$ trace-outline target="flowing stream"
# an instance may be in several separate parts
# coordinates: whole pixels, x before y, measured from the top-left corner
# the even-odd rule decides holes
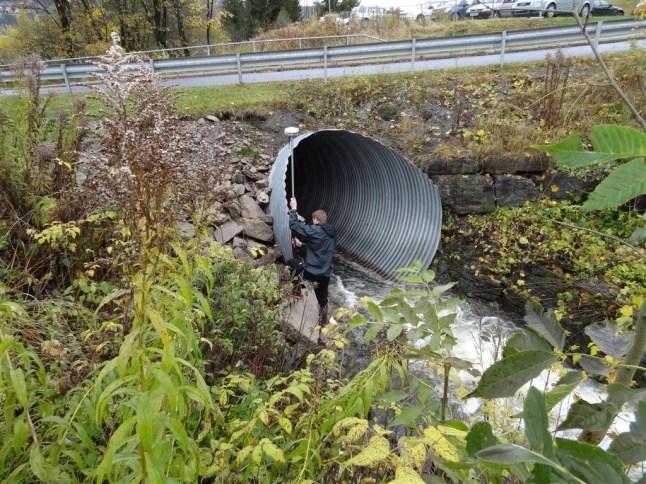
[[[471,362],[474,368],[482,372],[500,357],[506,340],[515,333],[524,330],[518,326],[497,306],[476,301],[465,300],[457,310],[457,316],[451,330],[458,341],[450,355]],[[366,296],[377,302],[383,299],[394,287],[402,287],[398,283],[379,279],[352,263],[335,259],[334,272],[330,284],[330,298],[334,307],[353,308],[362,297]],[[449,417],[476,421],[483,418],[486,411],[491,420],[491,409],[486,410],[484,400],[477,398],[462,399],[458,397],[458,387],[463,387],[470,391],[477,385],[477,378],[462,370],[454,374],[451,383],[451,405]],[[505,429],[522,431],[522,421],[510,417],[522,410],[524,396],[530,385],[546,390],[552,388],[561,377],[555,372],[546,371],[519,390],[515,398],[495,399],[496,411],[500,423]],[[599,402],[605,399],[606,394],[603,386],[587,378],[575,390],[549,413],[550,425],[554,429],[565,419],[570,405],[577,399],[581,398],[591,403]],[[626,406],[613,423],[610,432],[616,434],[628,431],[630,422],[634,421],[633,409]],[[365,367],[369,363],[367,354],[362,351],[362,344],[357,344],[354,353],[350,358],[355,370]],[[633,467],[628,474],[631,479],[637,482],[645,473],[644,463],[638,467]],[[579,430],[554,432],[555,436],[575,439]],[[611,443],[607,436],[600,446],[606,448]],[[443,384],[438,378],[438,389]]]

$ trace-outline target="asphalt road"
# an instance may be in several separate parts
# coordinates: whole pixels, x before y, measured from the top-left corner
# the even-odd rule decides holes
[[[557,53],[557,48],[529,50],[519,52],[507,52],[502,60],[500,54],[473,55],[430,60],[416,61],[412,67],[410,62],[398,62],[327,68],[328,78],[334,77],[427,71],[430,70],[497,65],[506,64],[522,63],[545,60],[546,55]],[[326,72],[324,68],[278,70],[248,73],[243,73],[241,77],[236,74],[219,74],[165,79],[163,83],[170,86],[183,87],[221,86],[241,83],[261,83],[315,79],[325,79]],[[634,48],[646,49],[646,39],[635,41],[626,41],[600,44],[597,49],[603,54],[624,52]],[[583,46],[565,47],[560,49],[567,57],[593,57],[593,52],[587,44]],[[42,88],[44,93],[67,93],[70,91],[64,86]],[[89,88],[82,86],[72,86],[72,93],[89,92]],[[13,95],[15,91],[3,90],[1,95]]]
[[[501,54],[491,54],[489,55],[475,55],[420,61],[416,61],[413,67],[415,72],[443,69],[497,65],[501,64]],[[242,73],[242,83],[261,83],[325,78],[325,71],[322,67],[313,69],[305,69],[250,73]],[[394,63],[341,67],[332,67],[327,69],[327,78],[334,77],[381,74],[411,72],[411,62],[398,62]],[[166,80],[165,84],[181,87],[190,87],[239,84],[239,78],[237,74],[228,74]],[[504,54],[504,64],[521,63],[545,60],[546,54],[555,54],[558,48],[508,53]],[[600,44],[597,49],[604,54],[623,52],[635,48],[646,49],[646,40],[640,40],[635,44],[631,42],[623,42]],[[566,56],[575,57],[592,57],[593,53],[589,45],[584,46],[566,47],[561,49]]]

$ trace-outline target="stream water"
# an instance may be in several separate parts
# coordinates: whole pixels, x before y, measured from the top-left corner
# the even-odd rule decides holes
[[[450,355],[471,362],[474,368],[482,372],[500,357],[506,340],[514,333],[525,330],[512,322],[511,318],[495,305],[466,300],[457,310],[457,315],[451,330],[458,341]],[[352,263],[335,259],[334,272],[330,284],[330,299],[334,307],[353,308],[362,297],[366,296],[377,302],[387,296],[389,292],[401,284],[379,279]],[[458,397],[458,387],[463,387],[470,391],[477,385],[477,378],[466,371],[460,371],[454,374],[451,383],[451,417],[475,421],[483,419],[486,411],[491,419],[491,408],[487,411],[484,407],[485,402],[479,398],[462,399]],[[511,426],[522,433],[522,421],[509,417],[522,410],[524,396],[530,385],[543,389],[551,389],[561,376],[555,372],[545,371],[519,391],[515,397],[496,400],[500,418],[505,418],[504,426]],[[565,418],[571,404],[578,398],[594,403],[604,400],[606,396],[603,386],[592,380],[587,379],[572,393],[550,412],[550,426],[555,429]],[[628,431],[630,422],[634,421],[633,408],[627,407],[616,418],[609,432],[616,434]],[[362,352],[362,346],[359,341],[350,360],[355,370],[365,367],[369,363],[367,354]],[[637,481],[643,476],[645,470],[642,462],[642,466],[632,468],[629,473],[630,479]],[[555,431],[555,436],[575,439],[579,431]],[[611,442],[607,437],[601,445],[606,448]],[[438,389],[443,384],[438,378]]]

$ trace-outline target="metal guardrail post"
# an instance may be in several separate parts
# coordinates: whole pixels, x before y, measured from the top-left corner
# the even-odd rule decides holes
[[[72,94],[73,93],[71,85],[69,81],[69,80],[66,69],[65,64],[61,64],[61,69],[65,85],[67,88],[70,94]]]
[[[506,41],[507,31],[504,31],[500,33],[502,34],[501,38],[501,43],[500,62],[500,66],[503,67],[504,65],[504,61],[506,46]]]
[[[594,40],[593,45],[594,43],[595,48],[598,48],[600,38],[603,27],[603,21],[599,21],[597,24],[595,34]]]
[[[155,73],[155,70],[154,59],[150,58],[152,59],[149,59],[149,67],[152,73]]]
[[[416,39],[414,38],[412,39],[411,56],[411,64],[410,71],[413,75],[415,68],[416,46]]]
[[[252,50],[255,54],[256,50],[256,42],[254,41],[252,41]]]
[[[326,83],[328,82],[327,69],[328,54],[328,50],[327,46],[324,46],[324,82]]]
[[[207,56],[211,56],[211,52],[210,47],[212,46],[208,45],[206,46],[207,50]]]
[[[238,72],[239,83],[242,84],[242,77],[241,62],[240,53],[236,53],[236,60],[237,64]]]
[[[299,49],[302,49],[302,38],[297,39],[299,40]]]

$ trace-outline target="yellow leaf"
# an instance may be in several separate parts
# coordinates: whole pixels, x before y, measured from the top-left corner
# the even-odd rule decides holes
[[[434,427],[429,427],[424,430],[424,434],[427,438],[426,442],[427,442],[435,453],[444,459],[455,462],[459,462],[459,455],[457,449],[446,439],[441,431]]]
[[[367,447],[357,455],[348,460],[345,464],[347,466],[353,465],[362,466],[371,466],[385,460],[390,454],[390,449],[388,441],[386,438],[378,436],[373,436],[370,440]]]
[[[277,446],[267,439],[263,439],[262,444],[262,449],[266,455],[270,457],[275,461],[284,463],[285,461],[284,455],[281,449],[280,450]]]
[[[426,444],[418,438],[414,437],[406,437],[406,436],[399,439],[398,444],[400,451],[400,455],[406,464],[413,464],[414,468],[420,469],[426,460],[427,454]]]
[[[253,448],[252,454],[252,458],[253,462],[257,465],[260,465],[262,461],[262,447],[259,445]]]
[[[425,482],[414,470],[404,466],[401,466],[397,468],[395,475],[395,479],[389,482],[388,484],[422,484]]]
[[[542,127],[546,126],[547,125],[547,121],[545,119],[541,118],[539,122],[539,126]]]
[[[620,313],[625,317],[632,317],[633,315],[633,306],[627,305],[620,307]]]
[[[555,192],[559,191],[559,189],[558,185],[554,184],[553,183],[550,187],[551,192]]]

